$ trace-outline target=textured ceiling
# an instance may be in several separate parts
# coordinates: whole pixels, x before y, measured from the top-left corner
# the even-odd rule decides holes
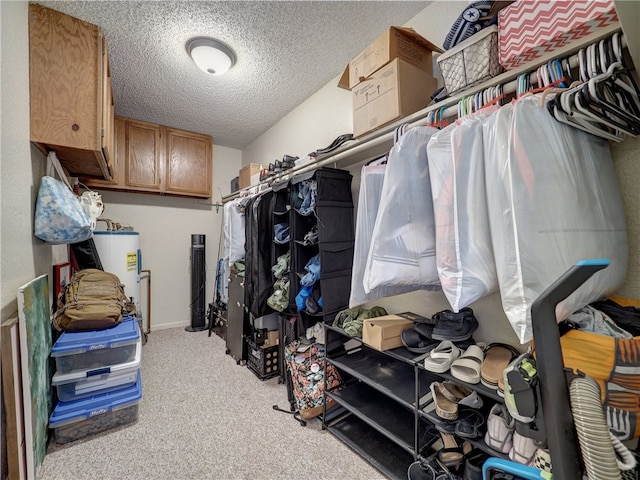
[[[344,70],[346,64],[389,26],[404,24],[431,3],[426,1],[126,1],[38,1],[43,5],[100,26],[108,39],[115,109],[118,115],[211,135],[216,145],[241,149],[257,138],[286,114]],[[210,36],[225,42],[234,49],[238,59],[235,66],[223,76],[211,76],[199,70],[190,59],[185,49],[186,40],[196,36]]]

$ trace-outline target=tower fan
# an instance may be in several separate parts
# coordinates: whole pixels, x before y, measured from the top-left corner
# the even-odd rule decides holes
[[[205,234],[191,234],[191,325],[186,327],[185,330],[191,332],[202,331],[206,329],[205,322],[206,315],[205,308],[205,286],[206,282],[205,261]]]

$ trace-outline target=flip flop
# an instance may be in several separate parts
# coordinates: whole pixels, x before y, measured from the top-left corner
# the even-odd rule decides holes
[[[480,372],[484,357],[483,349],[477,345],[471,345],[462,355],[451,364],[450,371],[452,376],[464,382],[471,384],[476,384],[480,382]]]
[[[518,350],[510,345],[499,343],[495,343],[489,345],[484,352],[484,360],[481,367],[481,383],[491,389],[498,390],[499,388],[500,379],[503,378],[504,371],[513,359],[521,353]]]

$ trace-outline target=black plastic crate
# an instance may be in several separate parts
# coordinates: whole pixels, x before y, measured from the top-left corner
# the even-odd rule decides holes
[[[279,349],[279,345],[264,347],[257,346],[251,339],[247,339],[248,352],[247,357],[247,365],[260,379],[264,380],[275,376],[280,373]]]

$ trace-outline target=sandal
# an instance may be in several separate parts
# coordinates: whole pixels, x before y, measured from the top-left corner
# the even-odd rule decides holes
[[[480,382],[481,378],[480,374],[484,356],[483,350],[477,345],[471,345],[462,355],[451,364],[450,372],[453,377],[470,384],[476,384]]]
[[[411,353],[427,353],[437,345],[439,342],[423,336],[414,328],[409,328],[402,331],[401,336],[402,343]]]
[[[443,421],[435,424],[435,427],[438,432],[450,435],[454,435],[455,434],[456,426],[456,421],[451,421],[445,420]]]
[[[449,369],[453,361],[460,357],[462,351],[451,342],[449,341],[443,341],[433,349],[431,351],[424,361],[424,366],[426,370],[437,373],[444,373]]]
[[[458,407],[456,403],[452,402],[447,399],[442,395],[437,387],[438,382],[434,382],[430,384],[430,389],[431,391],[436,413],[440,418],[447,420],[456,420],[458,417]]]
[[[489,344],[484,353],[485,357],[481,367],[481,383],[489,388],[496,390],[499,389],[500,380],[503,376],[504,371],[515,357],[519,356],[520,352],[515,348],[510,345],[499,343]]]
[[[438,459],[445,467],[457,467],[464,461],[464,453],[462,447],[458,445],[457,441],[453,435],[441,433],[441,437],[443,445],[443,448],[438,451]]]
[[[469,339],[478,327],[478,323],[471,308],[465,307],[457,313],[446,310],[437,313],[432,317],[435,322],[435,326],[431,337],[436,340],[464,341]]]
[[[485,421],[484,417],[479,412],[472,410],[466,412],[462,417],[461,415],[456,423],[455,435],[463,438],[474,439],[482,435],[481,428],[484,425]]]
[[[467,406],[476,409],[482,408],[483,404],[483,400],[478,394],[478,393],[466,387],[458,385],[450,381],[445,381],[436,385],[444,397],[451,401],[460,405]]]

